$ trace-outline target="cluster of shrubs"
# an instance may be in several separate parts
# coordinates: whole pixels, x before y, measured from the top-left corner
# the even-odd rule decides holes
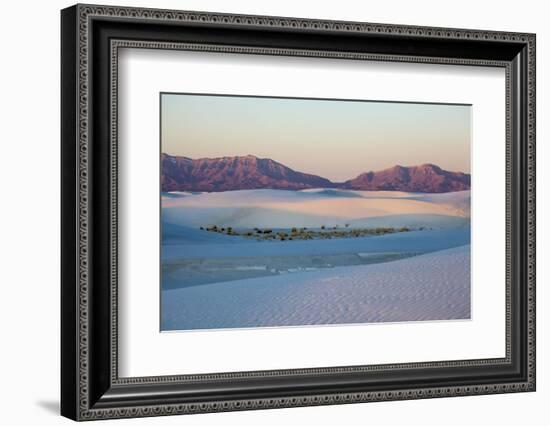
[[[365,236],[381,235],[398,232],[407,232],[411,230],[407,227],[395,228],[386,227],[366,228],[340,229],[338,225],[328,228],[324,225],[320,226],[320,230],[311,230],[305,227],[300,228],[292,227],[288,232],[284,231],[279,231],[275,232],[269,228],[262,229],[257,227],[252,230],[247,230],[239,232],[234,231],[232,227],[220,227],[215,225],[206,227],[201,226],[200,229],[210,232],[214,232],[228,235],[255,238],[259,240],[280,240],[280,241],[342,238],[355,238]],[[349,228],[349,224],[344,224],[345,228]]]
[[[263,230],[258,228],[254,228],[254,231],[258,234],[271,234],[273,231],[270,229],[263,229]]]
[[[210,227],[205,227],[201,226],[199,230],[205,230],[210,232],[214,232],[226,234],[231,235],[235,235],[235,234],[232,227],[226,227],[228,228],[223,227],[219,227],[216,225],[214,225]]]

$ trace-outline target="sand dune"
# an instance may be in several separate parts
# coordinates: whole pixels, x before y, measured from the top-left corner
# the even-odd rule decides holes
[[[465,245],[424,255],[382,264],[340,267],[310,272],[247,279],[162,291],[162,330],[286,326],[307,325],[466,319],[470,317],[470,245]]]
[[[403,227],[408,227],[414,229],[425,227],[440,229],[451,228],[457,228],[468,227],[470,223],[469,218],[459,216],[455,216],[436,214],[400,214],[395,215],[390,215],[362,218],[348,221],[351,227],[365,227],[369,228],[382,227],[392,227],[396,228]]]
[[[297,191],[275,190],[246,190],[211,193],[193,193],[187,192],[162,194],[162,255],[161,330],[228,328],[460,319],[469,318],[470,301],[469,253],[470,231],[470,191],[439,194],[328,189]],[[200,230],[199,227],[210,225],[241,228],[274,228],[340,226],[348,228],[361,227],[411,227],[410,231],[377,236],[323,240],[261,241]]]
[[[202,193],[177,197],[165,195],[162,200],[164,221],[184,226],[196,227],[215,224],[223,226],[242,227],[277,227],[281,228],[297,226],[317,227],[323,225],[341,225],[355,220],[357,226],[366,226],[359,221],[387,216],[416,217],[419,223],[424,215],[425,225],[429,225],[429,216],[445,216],[459,218],[469,218],[470,191],[440,194],[423,194],[383,191],[351,191],[328,189],[297,191],[273,190],[249,190],[212,193]],[[399,226],[399,221],[395,221],[395,226]]]
[[[313,200],[302,203],[274,202],[270,203],[269,207],[276,210],[290,211],[299,213],[310,214],[314,212],[322,212],[327,215],[332,216],[337,216],[348,219],[356,219],[368,217],[373,217],[385,215],[406,214],[434,214],[454,216],[460,216],[461,212],[448,204],[423,202],[425,201],[399,198],[394,199],[388,198],[348,198],[344,200],[346,201],[330,199]]]
[[[180,228],[180,232],[184,233],[186,239],[177,241],[173,244],[166,244],[162,246],[162,257],[163,263],[173,263],[183,258],[208,258],[290,256],[341,254],[365,252],[418,252],[423,253],[441,250],[468,244],[470,243],[470,228],[466,227],[456,228],[416,231],[387,234],[382,236],[354,238],[345,238],[326,240],[271,241],[259,241],[228,237],[223,235],[186,228]],[[186,237],[189,232],[192,237]]]

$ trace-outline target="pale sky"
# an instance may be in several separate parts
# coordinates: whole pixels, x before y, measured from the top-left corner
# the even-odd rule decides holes
[[[178,94],[161,94],[161,149],[163,153],[194,158],[253,155],[263,158],[270,158],[300,172],[315,174],[337,182],[351,179],[364,172],[381,170],[396,165],[409,166],[432,163],[451,171],[470,172],[471,106],[465,105],[402,103],[367,101],[320,100]]]

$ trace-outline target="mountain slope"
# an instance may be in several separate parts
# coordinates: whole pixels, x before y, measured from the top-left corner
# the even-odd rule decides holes
[[[396,191],[438,193],[466,190],[470,189],[470,174],[446,171],[432,164],[408,167],[397,166],[377,172],[368,172],[342,183],[335,183],[322,177],[295,171],[271,159],[255,157],[251,155],[245,156],[192,159],[185,157],[173,156],[163,153],[161,157],[161,186],[163,192],[176,191],[200,191],[213,192],[252,189],[273,189],[298,190],[316,188],[336,188],[375,191],[379,190]]]
[[[364,173],[353,179],[344,182],[341,187],[345,189],[366,190],[386,190],[397,191],[438,193],[466,190],[470,189],[470,184],[471,178],[469,174],[458,172],[451,172],[443,170],[439,167],[432,164],[424,164],[424,165],[408,167],[397,166],[378,172],[370,172]]]
[[[207,191],[211,192],[262,188],[296,190],[311,188],[328,187],[334,187],[333,183],[321,177],[295,171],[271,159],[263,159],[251,156],[192,159],[185,157],[179,157],[162,154],[161,161],[162,172],[161,181],[162,191]]]

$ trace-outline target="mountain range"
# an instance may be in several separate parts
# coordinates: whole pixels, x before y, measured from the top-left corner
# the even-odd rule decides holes
[[[435,165],[429,164],[407,167],[397,165],[388,169],[376,172],[370,171],[344,182],[334,182],[322,177],[293,170],[271,159],[257,157],[252,155],[228,157],[192,159],[187,157],[170,155],[163,153],[161,157],[161,188],[162,192],[175,191],[199,191],[214,192],[249,189],[273,189],[296,190],[315,188],[334,188],[375,191],[379,190],[434,193],[452,192],[470,189],[471,177],[466,173],[446,171]]]

